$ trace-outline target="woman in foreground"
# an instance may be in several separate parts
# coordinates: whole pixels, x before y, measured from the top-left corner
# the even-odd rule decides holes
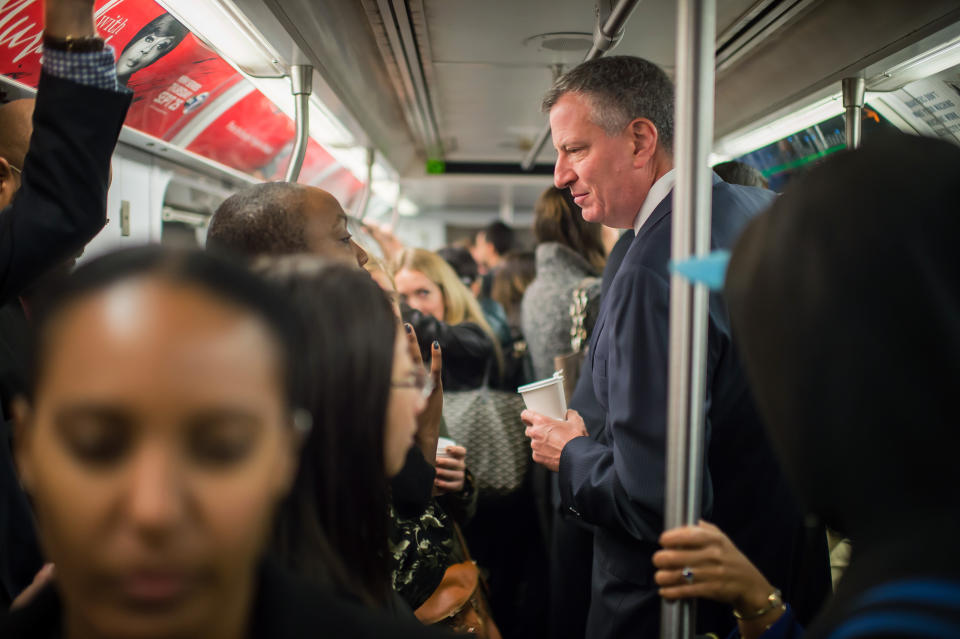
[[[262,557],[275,512],[296,471],[299,442],[309,425],[293,404],[293,349],[299,342],[285,298],[244,270],[206,254],[148,247],[115,253],[81,266],[60,291],[38,308],[30,390],[16,405],[16,456],[22,481],[33,501],[45,556],[56,565],[54,581],[0,624],[0,636],[81,639],[168,637],[224,639],[315,636],[318,631],[337,637],[421,636],[430,630],[392,622],[378,614],[344,602],[291,577]]]

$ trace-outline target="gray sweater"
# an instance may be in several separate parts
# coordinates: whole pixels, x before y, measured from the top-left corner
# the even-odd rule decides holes
[[[521,318],[522,329],[532,360],[535,376],[538,380],[551,376],[554,371],[553,357],[571,353],[571,324],[570,309],[574,290],[588,277],[596,278],[587,289],[588,296],[586,326],[588,338],[598,314],[601,289],[599,274],[583,257],[562,244],[551,242],[538,245],[536,251],[536,277],[526,290],[522,301]]]

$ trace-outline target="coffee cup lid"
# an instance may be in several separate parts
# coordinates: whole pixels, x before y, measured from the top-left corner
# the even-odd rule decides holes
[[[546,387],[556,383],[559,381],[562,383],[563,375],[561,371],[556,371],[552,377],[541,380],[519,387],[518,386],[517,393],[522,393]]]

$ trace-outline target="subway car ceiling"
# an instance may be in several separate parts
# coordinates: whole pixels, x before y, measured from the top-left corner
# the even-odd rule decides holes
[[[283,178],[295,143],[294,104],[289,78],[291,64],[313,66],[310,137],[300,181],[331,190],[351,213],[396,223],[398,214],[476,226],[496,215],[520,223],[528,219],[537,196],[549,184],[554,152],[548,141],[530,173],[519,167],[547,123],[538,103],[556,74],[579,63],[592,44],[598,13],[604,18],[615,1],[567,0],[97,0],[98,26],[118,52],[120,77],[136,94],[119,150],[111,205],[120,236],[158,240],[164,221],[199,227],[223,196],[248,182]],[[865,137],[875,125],[960,140],[960,0],[717,0],[715,153],[717,160],[745,156],[772,177],[781,176],[838,148],[836,123],[813,127],[842,113],[840,82],[855,75],[866,79]],[[31,94],[39,73],[41,0],[22,0],[0,4],[0,88],[4,100]],[[676,13],[674,0],[644,0],[634,9],[612,54],[638,55],[674,70]],[[417,238],[427,244],[443,240],[431,231]]]

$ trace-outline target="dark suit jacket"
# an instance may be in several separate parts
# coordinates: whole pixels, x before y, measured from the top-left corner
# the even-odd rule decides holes
[[[0,212],[0,302],[13,320],[17,320],[17,298],[37,277],[77,253],[105,224],[107,187],[111,157],[130,102],[131,93],[100,90],[43,73],[40,80],[33,120],[34,129],[23,171],[23,183],[12,204]],[[14,472],[10,450],[8,426],[4,423],[0,433],[0,529],[0,607],[6,607],[11,599],[29,584],[41,564],[32,526],[32,518]],[[25,367],[23,337],[6,330],[0,338],[0,368],[2,372],[0,396],[6,397]]]
[[[591,437],[596,439],[603,429],[605,422],[605,416],[597,401],[592,380],[592,367],[590,358],[585,357],[574,392],[568,403],[569,407],[577,411],[584,420]],[[601,303],[607,293],[627,251],[635,237],[634,230],[627,230],[621,235],[608,256],[601,279]]]
[[[110,162],[132,94],[93,88],[43,73],[39,83],[29,150],[23,168],[24,181],[12,205],[0,211],[0,305],[18,296],[36,278],[55,265],[77,253],[105,224]]]
[[[668,196],[655,210],[630,247],[605,299],[590,343],[594,390],[607,419],[602,441],[584,437],[569,441],[560,460],[560,483],[562,503],[585,520],[596,525],[593,602],[588,633],[590,637],[619,636],[628,620],[634,636],[658,636],[660,608],[653,580],[651,557],[663,528],[668,360],[669,272],[672,196]],[[731,341],[730,323],[720,295],[710,296],[706,406],[707,465],[703,485],[704,516],[710,516],[789,598],[797,536],[802,529],[799,512],[770,450]],[[726,184],[714,175],[712,248],[730,248],[746,221],[773,201],[774,193],[765,190]],[[728,631],[727,618],[710,620],[708,630]],[[710,606],[701,606],[701,619],[710,614]]]

